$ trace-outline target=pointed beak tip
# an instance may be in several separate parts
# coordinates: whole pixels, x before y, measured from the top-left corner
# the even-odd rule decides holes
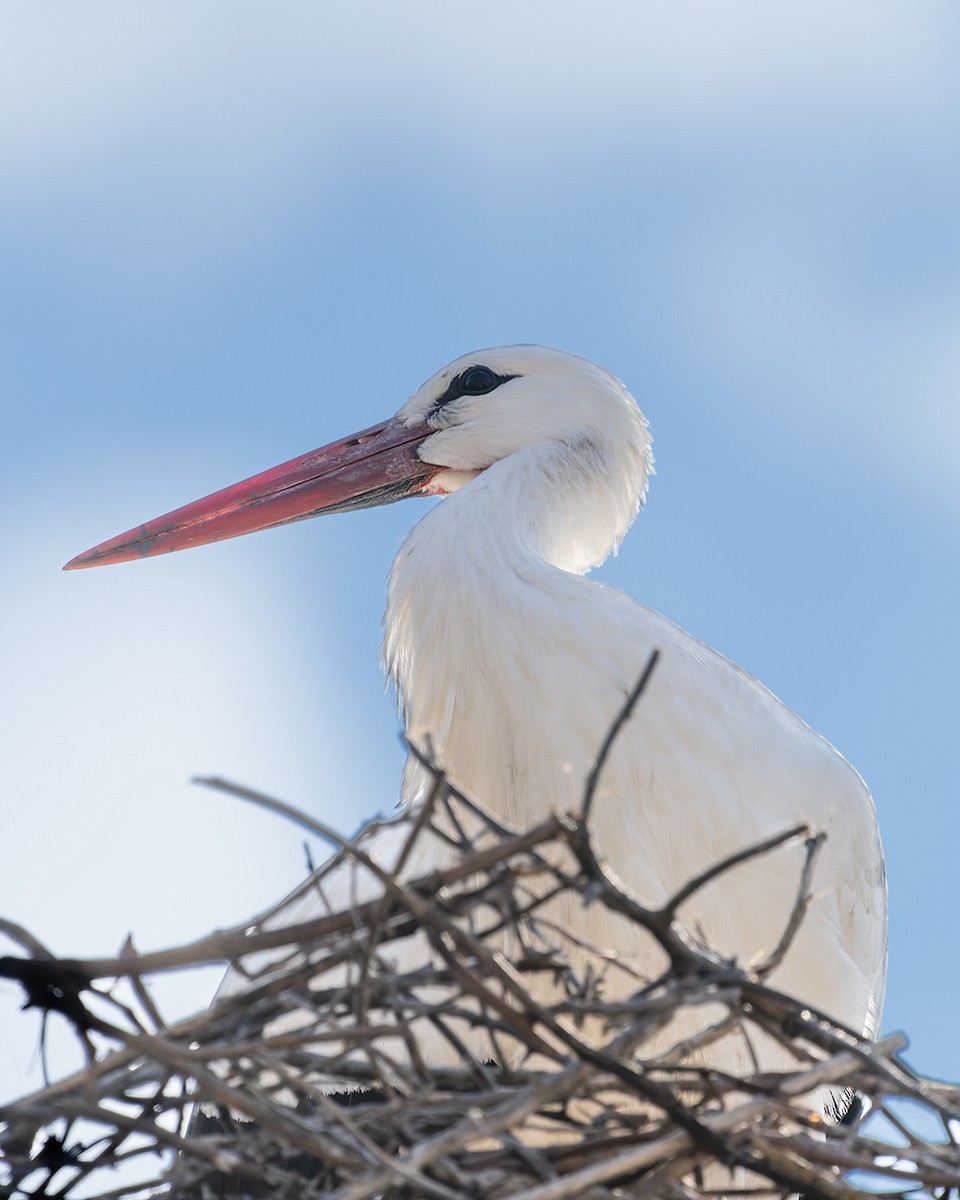
[[[132,535],[128,534],[96,546],[76,556],[63,565],[62,571],[82,570],[134,560],[149,556],[139,549],[140,543],[130,540]],[[151,550],[149,553],[165,553],[167,548]]]

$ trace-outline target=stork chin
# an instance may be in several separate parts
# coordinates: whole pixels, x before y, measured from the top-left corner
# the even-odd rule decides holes
[[[474,469],[470,470],[440,467],[432,477],[423,486],[420,490],[420,494],[427,496],[447,496],[457,491],[480,476],[486,468]]]

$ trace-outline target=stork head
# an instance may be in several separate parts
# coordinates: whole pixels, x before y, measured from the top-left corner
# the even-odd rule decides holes
[[[65,570],[145,557],[215,541],[323,513],[384,504],[412,495],[444,495],[460,489],[498,464],[532,457],[556,473],[575,501],[599,509],[595,519],[605,525],[604,535],[587,539],[594,548],[581,555],[580,570],[605,556],[624,534],[642,502],[653,460],[646,422],[623,383],[599,366],[561,350],[525,345],[479,351],[455,360],[422,385],[392,419],[279,466],[128,531],[72,559]]]
[[[506,487],[509,472],[513,509],[539,499],[538,525],[549,516],[547,536],[552,561],[571,570],[585,570],[603,560],[623,537],[645,496],[653,459],[646,421],[624,384],[604,368],[568,352],[532,344],[477,351],[455,360],[422,385],[398,414],[398,420],[425,424],[434,431],[419,447],[420,459],[441,469],[421,489],[428,494],[449,494],[502,462],[505,469],[490,472],[489,486]]]

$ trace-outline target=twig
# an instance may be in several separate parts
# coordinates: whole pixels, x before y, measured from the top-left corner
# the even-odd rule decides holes
[[[585,823],[589,821],[599,779],[613,745],[622,728],[630,718],[637,703],[645,691],[660,656],[660,649],[654,648],[641,675],[622,708],[610,726],[596,759],[587,777],[582,804],[582,818]]]

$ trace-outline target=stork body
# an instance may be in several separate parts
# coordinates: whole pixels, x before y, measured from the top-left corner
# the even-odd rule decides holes
[[[774,982],[858,1030],[875,1033],[883,994],[886,920],[883,862],[872,799],[859,776],[830,745],[749,675],[634,599],[582,575],[616,548],[640,507],[653,461],[646,423],[625,387],[605,370],[565,352],[525,346],[479,352],[455,361],[421,387],[392,420],[113,539],[69,565],[83,566],[161,552],[311,515],[423,494],[446,495],[411,531],[392,566],[385,626],[384,661],[397,686],[407,731],[418,743],[428,737],[452,782],[514,827],[527,826],[552,810],[576,807],[603,739],[654,647],[662,656],[640,708],[617,742],[605,767],[592,818],[597,847],[637,898],[654,906],[721,857],[802,820],[828,832],[816,879],[818,896]],[[718,951],[747,962],[774,946],[796,897],[797,849],[753,861],[718,879],[689,902],[680,915]],[[594,907],[564,916],[591,945],[608,945],[645,974],[658,970],[649,942]],[[403,799],[417,804],[427,780],[413,759],[404,772]],[[438,864],[420,860],[410,864],[408,875]],[[303,899],[283,919],[303,916]]]
[[[839,754],[759,683],[655,612],[582,574],[618,545],[642,501],[652,461],[646,424],[620,381],[583,360],[532,346],[459,359],[418,391],[399,415],[441,424],[422,452],[445,469],[430,484],[436,490],[456,489],[412,530],[392,566],[385,626],[385,662],[397,684],[408,731],[416,740],[429,735],[453,781],[517,827],[559,808],[577,807],[590,769],[608,729],[655,647],[662,657],[636,717],[615,745],[603,774],[594,817],[597,844],[621,878],[646,903],[656,905],[713,862],[797,821],[806,820],[829,835],[816,879],[821,893],[775,981],[857,1029],[876,1030],[885,970],[885,883],[874,806],[862,779]],[[794,900],[795,874],[786,853],[755,861],[707,889],[682,915],[718,950],[746,962],[775,945]],[[510,379],[481,398],[465,398],[436,409],[436,398],[477,361]],[[624,932],[596,928],[603,915],[586,911],[588,939],[616,947]],[[421,768],[411,760],[404,780],[404,798],[415,803],[422,788]]]
[[[818,897],[774,983],[858,1029],[875,1032],[883,988],[885,912],[882,860],[872,802],[859,775],[831,746],[754,679],[659,615],[612,588],[568,573],[501,530],[493,549],[484,510],[497,505],[497,479],[492,477],[452,496],[420,522],[394,564],[386,620],[386,657],[403,701],[408,732],[421,745],[428,734],[440,761],[460,790],[477,798],[513,828],[524,828],[555,810],[579,809],[588,775],[604,737],[655,647],[661,657],[636,714],[611,749],[591,816],[597,846],[627,887],[647,905],[659,905],[694,876],[717,861],[801,820],[828,834],[816,876]],[[795,846],[742,866],[712,884],[682,909],[681,918],[718,952],[746,963],[775,947],[796,898],[802,848]],[[649,978],[665,965],[639,931],[597,906],[566,916],[589,942],[618,950]],[[410,759],[402,788],[407,803],[418,803],[430,782],[416,759]]]

